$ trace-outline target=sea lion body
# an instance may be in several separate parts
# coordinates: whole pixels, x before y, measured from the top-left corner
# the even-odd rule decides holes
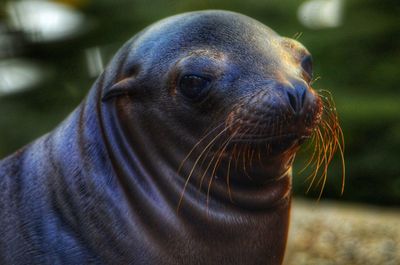
[[[0,162],[0,264],[282,264],[289,220],[291,185],[291,163],[300,143],[318,122],[321,106],[309,85],[308,52],[298,42],[283,38],[261,23],[240,14],[223,11],[203,11],[174,16],[150,26],[124,45],[98,79],[81,105],[53,131]],[[251,153],[259,158],[251,160]]]

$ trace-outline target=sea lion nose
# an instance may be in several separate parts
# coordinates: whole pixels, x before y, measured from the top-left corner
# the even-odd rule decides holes
[[[300,82],[296,81],[285,87],[287,96],[288,103],[291,108],[295,114],[299,114],[302,110],[304,107],[306,99],[308,93],[308,86],[304,82]]]

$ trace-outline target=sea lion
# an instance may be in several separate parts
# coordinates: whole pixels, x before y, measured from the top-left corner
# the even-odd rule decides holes
[[[244,15],[225,11],[203,11],[181,14],[158,22],[140,32],[124,45],[95,83],[87,96],[77,109],[54,130],[0,162],[0,264],[9,264],[266,264],[273,265],[282,263],[288,230],[291,189],[291,166],[295,154],[303,140],[309,138],[320,122],[324,107],[322,100],[310,86],[312,76],[310,53],[297,41],[282,37],[266,26]]]

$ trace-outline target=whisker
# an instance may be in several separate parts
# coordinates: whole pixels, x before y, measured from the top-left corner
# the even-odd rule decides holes
[[[180,197],[177,208],[177,212],[180,209],[187,186],[194,171],[201,158],[208,148],[210,148],[220,136],[233,126],[236,124],[234,123],[230,124],[232,125],[227,126],[210,141],[203,150],[200,154],[195,161],[193,166],[186,180],[182,191]]]
[[[321,155],[323,151],[323,139],[321,139],[321,135],[319,127],[316,131],[317,133],[317,142],[318,154],[316,157],[316,161],[313,173],[311,173],[311,175],[307,177],[307,179],[311,179],[309,186],[306,191],[306,194],[310,191],[311,187],[312,187],[321,165]]]
[[[178,168],[177,173],[179,174],[184,164],[197,147],[212,133],[214,132],[222,126],[224,125],[224,122],[222,122],[203,136],[193,147],[183,160]]]
[[[315,186],[320,186],[318,201],[322,196],[323,192],[326,185],[328,173],[328,167],[332,161],[336,153],[338,152],[341,158],[342,172],[341,195],[344,191],[345,179],[344,141],[343,132],[339,124],[336,107],[330,92],[325,90],[319,90],[319,96],[323,105],[322,121],[319,124],[315,130],[310,144],[314,144],[314,149],[311,157],[300,172],[302,172],[307,168],[311,166],[315,168],[313,171],[307,178],[310,182],[310,183],[306,191],[308,193],[314,184],[319,172],[322,171]]]
[[[228,163],[228,167],[226,181],[228,193],[229,198],[232,203],[233,203],[232,192],[231,194],[230,183],[230,172],[232,159],[233,157],[231,153],[231,155]]]
[[[224,153],[231,140],[235,137],[236,133],[233,133],[222,145],[223,147],[218,151],[219,153],[217,160],[214,165],[214,167],[210,176],[210,179],[208,184],[206,202],[207,209],[208,209],[209,201],[209,196],[211,187],[214,177],[216,170],[219,165],[221,161],[222,156]]]

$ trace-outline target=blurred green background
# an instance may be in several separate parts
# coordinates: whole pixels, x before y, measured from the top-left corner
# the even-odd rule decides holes
[[[73,15],[71,21],[59,24],[72,27],[68,33],[56,35],[39,34],[32,29],[34,23],[21,22],[28,11],[21,11],[15,1],[0,3],[0,158],[4,157],[53,128],[77,106],[89,89],[99,71],[95,66],[105,64],[122,44],[134,34],[151,23],[168,16],[187,11],[206,9],[225,9],[240,12],[261,21],[282,35],[290,37],[301,35],[298,39],[310,50],[314,59],[314,75],[320,77],[313,86],[317,89],[327,89],[331,91],[336,102],[346,141],[346,184],[344,196],[340,196],[341,180],[340,160],[336,159],[332,164],[323,198],[328,198],[395,206],[400,204],[400,95],[399,91],[400,75],[400,5],[398,0],[350,0],[346,1],[326,0],[314,0],[314,7],[325,3],[325,9],[316,9],[312,12],[311,1],[291,0],[249,0],[245,1],[231,0],[219,1],[203,0],[167,1],[97,0],[62,0],[56,1],[42,1],[65,9]],[[306,174],[297,174],[308,155],[301,152],[295,166],[294,190],[297,196],[317,197],[318,190],[305,194],[307,187]],[[26,80],[18,92],[11,92],[12,85]],[[42,16],[42,22],[52,30],[49,25],[55,18]],[[39,6],[28,12],[41,12],[46,8]],[[73,31],[73,20],[80,22]],[[311,11],[307,13],[307,4]],[[24,1],[34,3],[39,1]]]

